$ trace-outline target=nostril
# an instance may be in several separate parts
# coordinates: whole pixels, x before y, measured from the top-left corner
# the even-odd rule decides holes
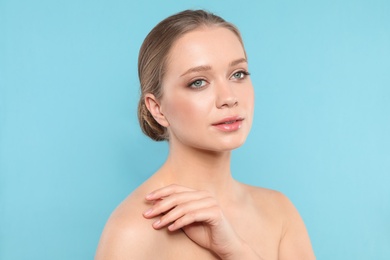
[[[225,99],[216,106],[220,108],[227,107],[233,107],[238,105],[238,100],[235,98],[228,98],[230,99]]]
[[[219,108],[227,107],[231,107],[237,105],[238,103],[237,97],[234,92],[233,87],[229,82],[221,81],[215,83],[215,84],[216,106]]]

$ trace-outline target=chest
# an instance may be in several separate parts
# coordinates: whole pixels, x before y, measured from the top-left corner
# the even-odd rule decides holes
[[[278,259],[278,250],[280,238],[280,225],[279,225],[273,221],[263,217],[252,214],[248,216],[234,217],[230,217],[229,221],[233,226],[238,235],[245,241],[260,255],[261,255],[267,259]],[[201,247],[189,239],[184,232],[180,230],[174,233],[171,233],[167,231],[164,239],[165,249],[161,252],[158,253],[159,259],[176,260],[176,259],[197,260],[201,259],[207,260],[220,259],[218,256],[207,250]]]
[[[174,260],[178,259],[193,260],[197,260],[201,259],[208,260],[220,259],[210,251],[203,248],[198,245],[192,241],[186,236],[184,232],[180,230],[174,233],[169,234],[169,235],[164,242],[167,246],[165,252],[160,252],[159,259]]]

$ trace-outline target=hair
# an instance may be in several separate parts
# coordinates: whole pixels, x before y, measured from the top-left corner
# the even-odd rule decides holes
[[[138,108],[138,118],[140,126],[144,134],[156,141],[168,140],[169,138],[167,129],[159,124],[153,117],[147,108],[145,102],[145,95],[149,93],[153,94],[156,99],[160,99],[163,95],[162,83],[166,68],[168,56],[172,46],[176,40],[185,34],[201,27],[210,27],[215,26],[225,28],[233,32],[238,38],[243,46],[243,43],[241,35],[238,29],[232,24],[226,21],[221,17],[207,11],[201,10],[185,10],[169,17],[163,20],[154,27],[146,37],[139,51],[138,64],[138,74],[140,82],[141,92]]]

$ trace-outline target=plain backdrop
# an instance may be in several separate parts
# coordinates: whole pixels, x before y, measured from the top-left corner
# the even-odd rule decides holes
[[[146,1],[114,0],[106,1],[60,0],[54,1],[0,0],[0,260],[38,259],[92,259],[104,224],[117,205],[162,164],[167,154],[167,144],[154,142],[143,136],[139,128],[136,113],[139,91],[137,72],[137,57],[139,48],[146,34],[162,19],[179,11],[190,8],[207,9],[234,23],[241,29],[249,59],[250,70],[256,96],[254,123],[246,144],[233,152],[232,170],[235,178],[243,182],[281,191],[293,201],[305,221],[318,259],[390,259],[390,0],[270,1]]]

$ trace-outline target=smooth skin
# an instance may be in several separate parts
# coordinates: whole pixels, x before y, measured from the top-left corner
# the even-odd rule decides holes
[[[151,94],[146,95],[145,101],[149,110],[157,121],[169,130],[169,155],[163,166],[150,178],[125,199],[112,214],[105,227],[95,256],[95,260],[106,259],[224,259],[228,260],[275,259],[307,260],[315,258],[305,226],[298,212],[289,200],[281,193],[271,190],[242,184],[232,178],[230,167],[231,151],[243,144],[250,130],[253,115],[254,101],[253,87],[249,77],[245,52],[238,38],[229,30],[219,27],[203,27],[186,34],[177,40],[171,50],[163,83],[163,96],[159,101]],[[237,119],[236,126],[218,124],[231,118]]]

